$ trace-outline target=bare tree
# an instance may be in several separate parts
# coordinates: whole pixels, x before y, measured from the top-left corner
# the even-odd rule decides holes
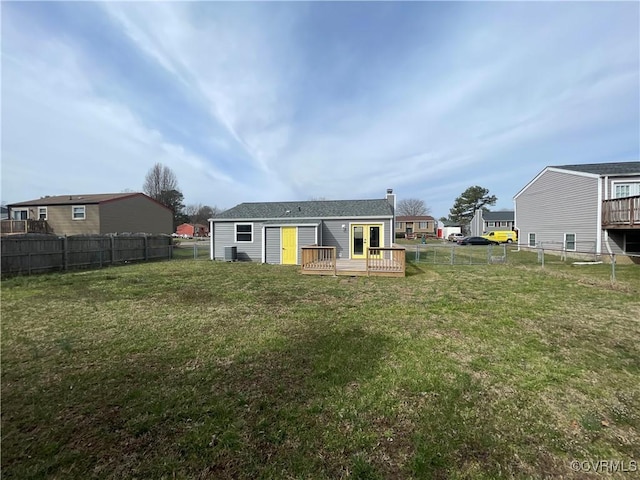
[[[408,199],[403,199],[398,202],[397,209],[397,214],[401,216],[424,216],[430,214],[430,208],[426,206],[425,201],[413,198]]]
[[[144,193],[156,200],[164,204],[167,204],[162,201],[165,194],[165,192],[178,191],[178,184],[176,175],[171,169],[165,166],[160,163],[156,163],[147,173],[143,187]]]
[[[206,205],[199,204],[190,204],[185,207],[185,214],[189,217],[189,221],[194,224],[207,224],[209,218],[211,218],[220,212],[220,209]]]

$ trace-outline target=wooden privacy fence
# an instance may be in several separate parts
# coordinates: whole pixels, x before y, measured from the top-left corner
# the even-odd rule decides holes
[[[28,274],[52,271],[99,267],[133,261],[142,261],[172,258],[172,239],[168,235],[84,235],[60,237],[51,235],[15,235],[1,239],[1,275],[20,274]]]

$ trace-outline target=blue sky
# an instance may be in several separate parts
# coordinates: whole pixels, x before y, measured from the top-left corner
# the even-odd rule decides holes
[[[471,185],[482,185],[499,198],[495,209],[513,208],[512,196],[547,165],[639,160],[640,151],[640,4],[636,2],[362,2],[348,3],[104,2],[2,2],[2,202],[13,203],[46,195],[140,191],[147,171],[157,161],[174,170],[186,202],[228,207],[244,201],[380,198],[392,187],[400,198],[422,198],[436,217],[446,216],[456,197]]]

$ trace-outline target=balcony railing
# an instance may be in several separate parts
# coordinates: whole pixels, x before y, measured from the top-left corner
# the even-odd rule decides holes
[[[40,233],[44,234],[53,233],[52,229],[46,220],[1,220],[0,233],[4,235],[34,233]]]
[[[602,208],[602,224],[604,228],[640,228],[640,195],[614,199],[604,200]]]

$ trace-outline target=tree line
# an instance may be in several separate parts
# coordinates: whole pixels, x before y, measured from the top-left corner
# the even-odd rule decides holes
[[[170,168],[157,162],[147,173],[145,179],[143,186],[143,192],[150,197],[172,210],[174,215],[174,232],[178,225],[185,223],[200,224],[208,224],[208,219],[219,213],[219,209],[214,206],[204,205],[200,203],[187,205],[184,204],[184,196],[178,186],[177,176]]]
[[[487,211],[487,206],[495,205],[497,198],[495,195],[490,195],[488,189],[478,186],[471,186],[455,199],[454,203],[447,217],[441,217],[439,221],[455,223],[462,225],[468,225],[473,217],[476,211],[481,209]],[[398,216],[419,216],[430,215],[431,209],[427,206],[423,200],[412,198],[403,199],[398,202],[396,211]]]
[[[201,204],[202,203],[184,205],[184,196],[178,186],[177,176],[170,168],[157,162],[148,172],[145,178],[143,189],[144,193],[171,209],[174,213],[174,228],[183,223],[192,223],[207,224],[208,219],[221,212],[217,207]],[[456,198],[447,218],[442,216],[439,220],[468,226],[477,210],[481,209],[487,211],[487,206],[495,205],[498,197],[489,194],[489,190],[479,186],[471,186]],[[430,215],[431,209],[424,201],[416,198],[409,198],[398,201],[396,212],[398,216],[423,216]]]

